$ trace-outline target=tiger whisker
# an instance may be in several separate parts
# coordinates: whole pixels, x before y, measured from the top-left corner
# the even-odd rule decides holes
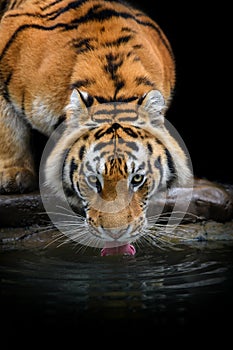
[[[170,239],[175,239],[180,241],[181,242],[185,242],[190,241],[190,238],[182,237],[176,234],[175,235],[175,230],[170,231],[172,232],[165,231],[162,227],[158,229],[160,230],[155,231],[150,228],[147,228],[147,234],[145,234],[146,239],[150,238],[154,244],[155,241],[158,241],[164,245],[172,247],[173,249],[177,249],[179,250],[180,248],[175,247],[176,242],[171,242]],[[177,227],[183,232],[187,232],[185,225],[181,225]]]
[[[162,236],[147,235],[151,238],[151,242],[153,242],[153,246],[154,245],[159,248],[163,250],[166,250],[167,248],[178,249],[175,247],[175,243],[172,242],[168,240],[162,238],[164,237]]]
[[[51,245],[55,243],[60,239],[64,237],[64,235],[62,234],[58,234],[57,236],[44,246],[44,248],[47,248]]]
[[[66,226],[64,225],[74,226],[81,227],[85,227],[84,224],[84,222],[81,222],[73,220],[74,221],[68,220],[65,220],[57,222],[60,223],[58,224],[62,226],[62,225]]]
[[[180,214],[184,215],[185,214],[189,214],[191,216],[197,217],[197,215],[191,212],[178,210],[176,210],[172,211],[174,210],[170,211],[164,212],[154,215],[156,216],[160,216],[159,217],[161,216],[175,214]]]
[[[57,215],[58,217],[58,215],[66,217],[78,218],[79,219],[85,221],[85,218],[82,216],[77,214],[77,215],[70,214],[59,212],[48,211],[47,213],[53,215]]]
[[[68,213],[72,212],[72,209],[68,209],[65,207],[63,207],[59,205],[56,206],[56,207],[68,212]],[[84,219],[84,218],[81,214],[77,213],[76,212],[74,216],[76,217],[76,216],[81,218]]]
[[[68,230],[65,232],[64,232],[67,237],[68,237],[70,241],[71,240],[75,241],[75,240],[79,239],[80,244],[82,239],[83,243],[88,236],[89,236],[89,232],[87,231],[74,229],[72,230]]]
[[[190,238],[186,237],[182,237],[176,234],[172,233],[173,234],[169,233],[171,234],[163,233],[162,231],[161,235],[163,235],[165,237],[174,238],[182,241],[182,242],[186,241],[190,241]],[[182,230],[182,232],[186,233],[189,231],[185,230]]]
[[[149,246],[153,246],[152,245],[157,247],[162,250],[166,249],[158,243],[156,241],[154,238],[154,236],[152,240],[150,235],[146,235],[141,237],[142,241],[146,242]]]

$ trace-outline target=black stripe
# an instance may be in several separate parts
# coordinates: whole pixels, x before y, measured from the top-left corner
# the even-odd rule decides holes
[[[49,27],[41,26],[43,25],[31,24],[25,24],[19,27],[14,33],[6,44],[0,56],[0,61],[1,61],[11,45],[20,33],[25,30],[30,29],[35,29],[48,31],[52,31],[58,28],[63,28],[67,26],[67,25],[63,23],[59,23],[57,24]]]
[[[157,156],[159,157],[154,161],[154,165],[157,169],[161,169],[162,166],[161,161],[161,156]]]
[[[132,152],[125,150],[124,153],[124,157],[126,153],[127,154],[129,158],[129,159],[138,160],[138,159]],[[117,151],[122,151],[120,149]]]
[[[99,139],[105,134],[106,130],[105,128],[104,130],[102,129],[98,130],[94,135],[95,139],[98,140]]]
[[[64,115],[61,115],[58,119],[57,123],[54,125],[54,129],[55,129],[63,123],[66,119],[65,113]]]
[[[76,0],[76,1],[69,3],[67,6],[63,7],[58,11],[54,12],[54,16],[49,19],[53,20],[62,15],[66,12],[67,12],[73,9],[77,10],[80,7],[87,2],[89,2],[89,0]],[[88,11],[87,15],[86,15],[80,18],[84,18],[94,11],[97,10],[103,6],[99,4],[98,4],[94,6]],[[75,22],[76,22],[76,20],[74,20],[70,23]],[[78,21],[79,23],[79,18]],[[98,16],[98,13],[97,14]]]
[[[139,85],[143,85],[155,87],[154,83],[150,81],[150,80],[145,77],[136,77],[135,80],[136,84]]]
[[[135,171],[135,164],[134,161],[131,165],[132,171],[133,174]]]
[[[95,80],[93,79],[85,79],[81,80],[81,79],[76,81],[70,85],[70,89],[73,90],[74,88],[78,89],[82,87],[88,87],[93,84],[95,84]]]
[[[159,156],[154,162],[154,166],[159,170],[160,174],[160,180],[158,186],[159,187],[162,181],[163,175],[163,169],[161,161],[161,156]]]
[[[173,181],[175,180],[176,176],[176,172],[175,165],[172,158],[171,154],[167,148],[165,148],[165,152],[166,154],[168,167],[170,171],[170,176],[168,180],[167,181],[167,188],[170,188]]]
[[[46,18],[49,20],[53,20],[71,9],[77,9],[90,0],[77,0],[75,1],[70,3],[66,6],[61,8],[45,14],[25,12],[13,13],[14,14],[10,13],[5,17],[19,17],[23,16],[39,18]],[[63,1],[64,0],[57,0],[52,3],[44,7],[40,7],[40,10],[43,12],[52,7]],[[13,9],[14,5],[13,6],[9,9]],[[17,4],[16,4],[18,9],[19,5]]]
[[[87,14],[79,19],[73,21],[74,23],[70,25],[70,27],[66,29],[71,30],[76,28],[78,24],[87,22],[94,20],[103,21],[111,19],[113,17],[120,17],[126,19],[131,19],[138,23],[139,24],[146,27],[150,27],[156,31],[159,36],[159,37],[163,44],[167,49],[172,57],[173,57],[173,53],[169,45],[163,36],[161,30],[158,26],[158,25],[152,23],[148,21],[142,21],[138,19],[133,15],[125,12],[118,12],[112,9],[105,9],[96,13],[93,11],[95,11],[95,7],[93,7],[93,8],[89,10]]]
[[[82,135],[81,139],[84,141],[86,141],[89,137],[90,135],[88,131],[86,134]]]
[[[136,115],[135,117],[131,116],[133,117],[127,116],[129,117],[120,117],[118,120],[121,122],[133,122],[137,120],[138,120],[138,116]]]
[[[97,144],[94,148],[94,152],[99,151],[105,147],[109,145],[109,142],[101,142]]]
[[[122,128],[125,133],[134,138],[138,138],[138,134],[133,131],[132,128],[129,128],[125,127],[123,128]]]
[[[44,7],[41,7],[41,10],[44,11],[51,7],[52,7],[57,4],[63,1],[64,0],[55,0],[55,1],[49,4]]]
[[[89,161],[87,161],[85,165],[88,171],[93,172],[94,172],[93,168],[91,167],[93,166],[91,166]],[[82,168],[82,170],[83,175],[84,173]]]
[[[11,10],[15,8],[18,8],[24,0],[14,0],[10,5],[8,9],[9,10]]]
[[[147,148],[150,154],[151,156],[153,152],[153,149],[150,143],[148,142],[147,144]]]
[[[111,53],[110,53],[106,55],[107,64],[105,65],[104,66],[105,71],[111,75],[111,77],[113,80],[116,79],[116,73],[119,67],[122,66],[123,62],[124,62],[123,58],[120,57],[119,54],[114,55]]]
[[[80,24],[86,23],[92,21],[105,21],[111,19],[114,17],[118,17],[126,19],[131,19],[143,26],[150,27],[156,31],[160,38],[163,44],[167,49],[173,58],[173,53],[169,45],[163,36],[160,29],[157,25],[152,23],[148,21],[145,22],[138,19],[133,15],[125,12],[118,12],[112,9],[103,9],[105,10],[95,12],[101,6],[97,5],[92,8],[83,16],[79,18],[74,20],[69,24],[62,23],[58,23],[55,25],[50,27],[46,27],[34,24],[25,24],[18,28],[9,41],[6,45],[5,49],[3,50],[3,54],[17,35],[20,31],[30,28],[34,28],[44,30],[53,30],[60,27],[66,30],[70,30],[77,29]],[[54,16],[49,19],[53,19],[52,20],[63,14],[71,9],[76,9],[89,0],[79,0],[68,4],[66,7],[62,8],[56,12]],[[50,15],[51,17],[51,13],[45,15],[46,17]],[[29,16],[31,14],[24,14]]]
[[[102,136],[112,134],[118,129],[121,128],[120,124],[116,123],[113,123],[109,128],[102,130],[102,129],[96,132],[94,136],[95,136],[95,139],[100,139]]]
[[[135,34],[137,34],[137,32],[129,27],[122,27],[121,30],[123,32],[129,32]]]
[[[139,98],[137,103],[138,105],[142,105],[143,102],[147,94],[146,93],[144,94],[140,97]]]
[[[95,162],[100,162],[101,158],[102,157],[97,156],[92,160]],[[98,171],[98,173],[99,173],[99,172]]]
[[[144,160],[137,169],[136,171],[144,170],[146,166],[146,164]]]
[[[94,96],[97,101],[97,102],[102,103],[106,103],[113,102],[113,100],[111,97],[110,99],[108,98],[102,97],[104,96],[98,96],[96,95]]]
[[[167,161],[169,169],[172,174],[176,174],[175,166],[172,158],[171,154],[167,148],[165,148],[166,158],[167,156]]]
[[[102,130],[102,129],[96,132],[94,136],[95,136],[95,139],[99,139],[105,135],[111,134],[115,132],[117,129],[121,128],[125,133],[134,138],[138,138],[138,134],[136,133],[130,128],[119,126],[121,125],[117,123],[113,123],[110,127],[104,130]],[[99,148],[98,144],[95,148],[95,150],[99,149],[98,146]],[[130,147],[134,149],[137,147],[129,146]],[[121,142],[121,139],[119,139],[119,142]],[[130,142],[129,143],[130,145]],[[138,148],[137,149],[138,151]]]
[[[117,73],[118,70],[121,65],[122,67],[123,61],[124,63],[123,57],[122,57],[118,54],[113,54],[111,53],[106,55],[107,64],[104,65],[104,69],[106,73],[110,75],[111,79],[114,81],[115,91],[114,95],[113,100],[116,100],[116,96],[120,90],[121,89],[125,86],[125,82]]]
[[[103,115],[111,115],[115,114],[115,111],[120,112],[120,110],[108,109],[103,109],[96,111],[94,114],[94,116]]]
[[[88,38],[82,39],[74,38],[76,39],[72,39],[72,41],[70,43],[75,50],[76,53],[78,54],[82,54],[82,53],[90,51],[95,49],[95,48],[92,44],[91,46],[91,41],[95,41],[95,39],[93,38]]]
[[[126,103],[134,101],[138,99],[138,97],[136,96],[134,96],[126,98],[119,97],[114,99],[115,98],[106,98],[102,96],[94,96],[97,101],[97,102],[102,103],[120,102],[122,102]]]
[[[10,96],[8,88],[9,85],[12,77],[12,73],[11,71],[7,78],[5,82],[4,83],[3,96],[7,102],[11,102],[10,97]]]
[[[129,42],[133,37],[132,35],[127,35],[129,36],[124,36],[120,37],[117,39],[113,41],[106,42],[103,46],[109,47],[113,46],[117,46],[117,47],[123,44],[125,44]]]
[[[125,81],[121,79],[122,80],[118,80],[117,78],[117,80],[114,85],[115,85],[115,87],[114,100],[118,99],[117,98],[116,96],[121,89],[125,86]]]
[[[101,153],[99,157],[101,159],[103,159],[107,153],[108,155],[109,153],[109,151],[105,151],[101,152]]]
[[[70,169],[69,174],[70,180],[72,187],[73,191],[74,190],[73,175],[75,171],[76,171],[78,167],[76,163],[75,164],[75,160],[73,157],[70,164]]]
[[[143,45],[139,44],[135,44],[137,45],[133,45],[134,50],[135,49],[139,49],[143,48]]]
[[[68,5],[50,13],[49,13],[44,16],[50,16],[50,20],[54,20],[55,19],[66,12],[70,11],[72,9],[77,9],[90,0],[75,0],[77,1],[70,2]],[[62,0],[56,0],[51,4],[42,8],[42,11],[44,11],[48,9],[48,8],[53,6],[59,3]]]
[[[93,121],[94,121],[98,123],[99,124],[109,123],[107,124],[111,123],[112,119],[108,118],[106,118],[102,117],[104,118],[100,118],[96,119],[98,118],[94,119],[96,118],[93,119],[92,117]]]
[[[73,197],[75,195],[74,190],[73,190],[64,184],[63,185],[63,189],[66,196],[67,197]],[[73,188],[73,183],[72,186]]]
[[[22,91],[22,95],[21,108],[22,113],[25,117],[25,91]]]
[[[79,151],[79,157],[80,161],[82,161],[85,153],[86,148],[85,145],[82,145]]]
[[[152,170],[151,164],[149,159],[147,162],[148,170],[148,172],[152,174],[153,173]]]
[[[137,152],[139,149],[136,143],[134,142],[125,142],[124,140],[123,144],[124,142],[127,147],[132,149],[132,150]]]

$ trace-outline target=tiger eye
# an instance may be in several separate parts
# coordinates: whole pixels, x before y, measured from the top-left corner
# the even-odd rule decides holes
[[[101,184],[97,176],[93,175],[89,175],[87,178],[89,185],[91,185],[91,186],[96,188],[99,193],[102,189]]]
[[[98,179],[95,175],[89,175],[88,177],[88,181],[91,185],[95,185],[97,183]]]
[[[137,175],[134,175],[131,181],[131,184],[134,186],[138,186],[144,179],[144,175],[139,174],[135,174]]]

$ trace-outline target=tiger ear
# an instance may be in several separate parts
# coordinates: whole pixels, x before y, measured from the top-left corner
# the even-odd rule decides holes
[[[93,103],[93,97],[88,94],[87,92],[78,90],[74,88],[70,96],[70,103],[67,105],[66,110],[67,119],[69,124],[70,124],[78,126],[82,124],[87,121],[88,115],[88,113],[87,108],[91,106]]]
[[[146,112],[148,113],[150,119],[150,123],[156,127],[165,125],[164,124],[164,115],[166,107],[165,100],[163,96],[159,90],[152,90],[142,97],[142,99],[141,104]]]
[[[87,92],[75,89],[73,89],[73,90],[70,97],[70,103],[76,105],[82,105],[82,108],[89,108],[93,104],[93,100],[94,100],[92,96],[87,93]],[[84,107],[83,105],[84,103]]]

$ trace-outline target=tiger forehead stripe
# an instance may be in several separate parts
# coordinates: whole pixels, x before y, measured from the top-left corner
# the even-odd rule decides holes
[[[124,106],[123,108],[120,108],[119,105],[114,108],[110,107],[109,109],[105,104],[105,107],[100,110],[98,110],[93,114],[92,119],[93,121],[100,122],[107,122],[107,120],[110,124],[112,121],[117,121],[121,122],[125,121],[132,122],[136,121],[138,118],[137,111],[136,113],[135,109]]]
[[[122,126],[118,123],[113,123],[111,126],[102,128],[95,133],[94,136],[96,140],[97,140],[106,135],[114,133],[116,130],[120,129],[129,136],[133,138],[138,138],[139,136],[135,129],[135,132],[132,127],[126,127]]]
[[[127,173],[128,171],[126,161],[120,157],[116,158],[113,158],[106,162],[105,165],[105,175],[108,176],[115,175],[113,174],[119,175],[119,174],[126,178],[127,177]]]

